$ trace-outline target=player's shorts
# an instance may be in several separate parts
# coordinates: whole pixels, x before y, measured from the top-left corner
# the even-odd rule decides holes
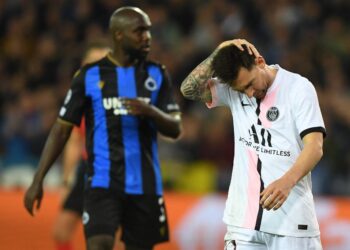
[[[85,171],[86,165],[85,161],[82,160],[78,166],[75,173],[74,183],[72,187],[63,204],[63,210],[68,210],[73,211],[80,215],[83,213],[83,202],[85,183]]]
[[[228,231],[225,236],[225,250],[278,250],[322,250],[321,240],[319,236],[311,237],[299,237],[285,236],[267,233],[259,231],[236,227],[228,226]]]
[[[86,238],[98,235],[105,234],[113,236],[120,225],[122,229],[122,240],[128,245],[142,247],[151,247],[157,243],[164,242],[169,240],[168,226],[164,200],[162,196],[152,195],[130,195],[113,192],[109,189],[97,188],[90,188],[86,190],[84,198],[84,210],[82,219],[83,221]]]

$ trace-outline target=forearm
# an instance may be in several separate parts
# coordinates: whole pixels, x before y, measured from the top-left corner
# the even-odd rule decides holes
[[[38,169],[36,173],[34,178],[34,182],[43,182],[44,178],[47,173],[62,151],[70,135],[73,126],[64,125],[57,121],[52,128],[45,144],[39,163]]]
[[[166,113],[159,109],[155,107],[153,107],[152,115],[152,119],[154,122],[158,130],[162,135],[175,139],[179,137],[181,133],[182,128],[181,127],[181,119],[180,114],[173,115],[169,114]]]
[[[205,102],[211,102],[211,93],[209,87],[207,86],[207,82],[213,75],[213,71],[211,66],[213,59],[220,49],[228,46],[233,45],[243,51],[248,48],[248,52],[256,57],[260,57],[259,53],[256,49],[253,44],[250,43],[243,39],[234,39],[232,40],[224,41],[217,47],[211,55],[194,69],[181,84],[181,91],[184,97],[193,100],[199,100]]]
[[[67,143],[66,144],[62,157],[63,175],[63,183],[67,184],[69,182],[71,174],[73,170],[78,165],[80,160],[81,160],[82,155],[83,143],[81,136],[77,130],[73,130]]]
[[[309,144],[307,145],[306,145],[297,159],[295,163],[284,176],[286,178],[290,179],[293,184],[295,185],[306,175],[314,168],[321,158],[323,154],[322,145],[323,144]]]
[[[211,98],[210,91],[207,85],[207,81],[212,77],[213,73],[211,66],[214,57],[217,53],[218,49],[216,49],[211,55],[194,69],[184,80],[181,85],[181,91],[184,97],[193,100],[198,100],[206,102],[210,102]]]

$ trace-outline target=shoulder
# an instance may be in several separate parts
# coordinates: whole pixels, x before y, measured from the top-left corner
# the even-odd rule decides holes
[[[287,77],[284,86],[285,86],[285,90],[284,94],[291,104],[302,108],[309,103],[314,103],[315,100],[317,100],[317,93],[315,88],[311,81],[305,77],[299,74],[287,71],[286,72]]]
[[[282,76],[282,81],[288,90],[288,92],[292,94],[297,96],[301,95],[306,92],[312,91],[312,92],[316,90],[314,86],[310,81],[309,79],[297,73],[296,73],[280,68]]]
[[[226,84],[222,83],[216,78],[210,78],[207,83],[210,89],[212,99],[212,103],[210,105],[206,104],[209,108],[217,106],[233,106],[230,104],[232,104],[239,99],[238,96],[239,92],[238,92],[234,90]]]
[[[98,67],[115,66],[106,58],[108,57],[103,57],[103,58],[94,62],[85,64],[86,65],[82,66],[82,69],[85,69],[87,71],[90,69]]]
[[[281,78],[283,81],[294,82],[301,82],[307,80],[306,78],[297,73],[293,72],[292,72],[281,67],[279,67],[279,72],[277,73],[281,74]]]
[[[74,77],[75,78],[83,76],[85,76],[87,72],[91,71],[89,70],[97,69],[97,68],[108,64],[109,63],[107,59],[106,61],[106,58],[102,58],[102,59],[95,62],[86,64],[82,66],[81,67],[80,69],[75,72]]]
[[[217,78],[211,78],[208,82],[209,86],[215,86],[218,90],[222,90],[222,92],[228,94],[233,95],[237,95],[240,93],[229,86],[229,85],[222,82]]]
[[[160,69],[161,71],[165,71],[167,70],[165,65],[160,63],[161,62],[151,60],[147,60],[146,59],[145,64],[148,69],[148,67],[152,67]]]

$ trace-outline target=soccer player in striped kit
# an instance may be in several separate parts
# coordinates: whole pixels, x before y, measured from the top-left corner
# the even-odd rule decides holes
[[[227,226],[227,232],[225,237],[226,249],[288,250],[315,249],[322,249],[318,222],[316,216],[311,188],[311,171],[323,155],[323,138],[325,134],[325,128],[315,89],[307,79],[297,74],[288,71],[277,65],[267,65],[263,57],[259,55],[254,46],[244,40],[239,39],[224,42],[204,61],[193,70],[181,85],[181,91],[186,98],[203,101],[209,108],[224,106],[230,108],[233,118],[235,147],[233,167],[230,186],[223,219]]]
[[[73,125],[79,125],[81,118],[85,116],[88,175],[87,185],[84,196],[83,222],[88,250],[109,250],[113,248],[115,230],[121,225],[122,231],[122,240],[126,243],[126,250],[141,250],[152,249],[156,243],[168,241],[168,226],[163,196],[162,183],[157,148],[157,133],[172,138],[178,138],[181,132],[181,122],[179,106],[174,100],[171,84],[164,65],[147,60],[151,44],[151,23],[148,15],[139,8],[131,7],[121,7],[111,15],[109,27],[113,43],[112,52],[101,60],[83,67],[77,73],[60,111],[59,116],[50,133],[43,151],[39,166],[32,183],[25,195],[24,203],[29,213],[33,215],[33,206],[36,201],[39,207],[43,193],[42,183],[47,172],[62,150],[71,132]]]

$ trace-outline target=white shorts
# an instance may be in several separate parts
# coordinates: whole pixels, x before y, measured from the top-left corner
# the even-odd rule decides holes
[[[322,250],[321,240],[319,236],[313,237],[297,237],[285,236],[273,234],[242,228],[231,226],[227,226],[227,232],[225,236],[225,250],[287,250]]]

